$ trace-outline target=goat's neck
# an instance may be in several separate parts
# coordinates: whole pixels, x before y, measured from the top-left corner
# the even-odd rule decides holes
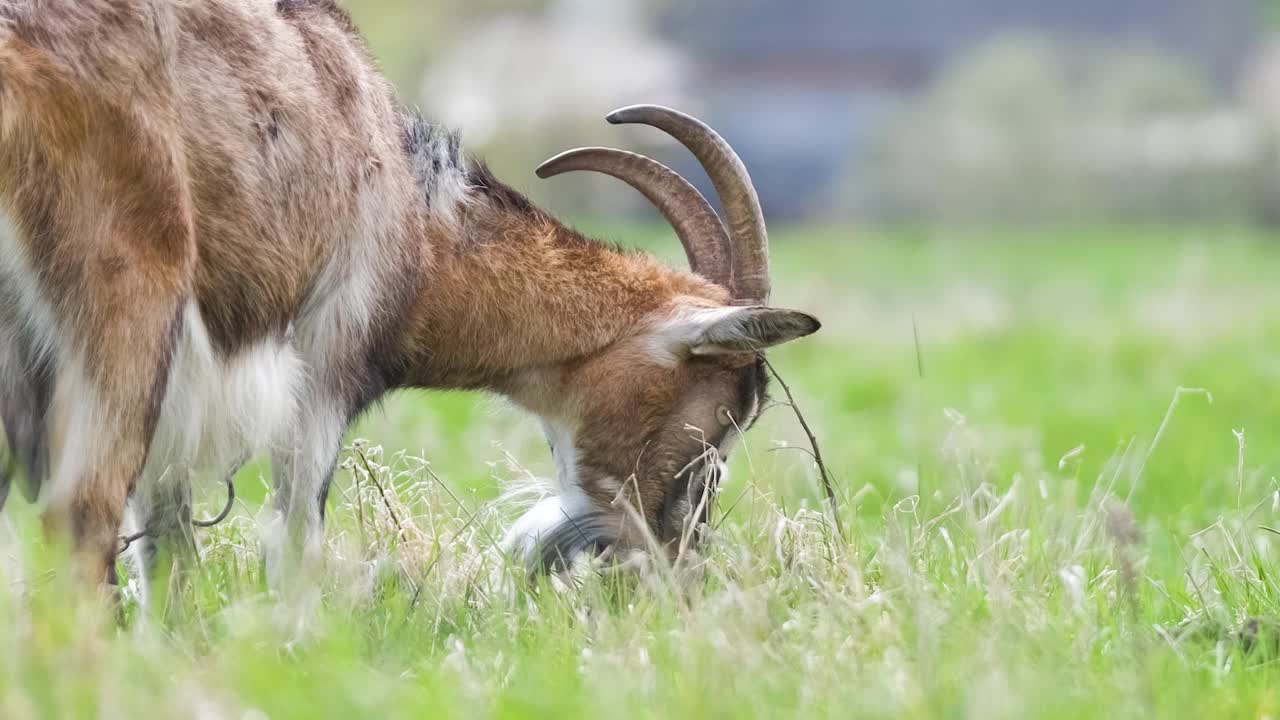
[[[668,268],[646,254],[627,252],[587,238],[561,224],[506,187],[499,186],[482,188],[460,212],[457,220],[430,233],[431,261],[409,342],[407,384],[420,387],[487,389],[509,394],[533,372],[553,372],[563,365],[588,356],[637,331],[680,296],[703,297],[709,302],[723,301],[721,289],[696,276]]]

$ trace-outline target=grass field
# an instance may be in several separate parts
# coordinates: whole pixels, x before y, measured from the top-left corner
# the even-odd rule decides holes
[[[699,561],[621,578],[588,571],[523,589],[510,582],[493,545],[551,465],[534,424],[496,401],[465,395],[403,395],[391,400],[356,430],[376,484],[358,461],[340,470],[332,499],[323,608],[301,637],[265,589],[255,522],[266,466],[254,465],[240,477],[241,511],[232,522],[205,533],[202,572],[168,622],[117,624],[77,593],[37,541],[6,546],[0,629],[0,718],[195,718],[846,717],[1280,717],[1280,554],[1280,424],[1280,239],[1237,228],[1079,228],[985,231],[776,230],[776,302],[810,310],[825,320],[824,331],[773,356],[816,431],[837,483],[847,538],[837,537],[826,518],[813,464],[788,408],[774,408],[737,452],[716,513],[717,529]],[[652,230],[595,227],[596,233],[679,253]],[[18,536],[38,538],[38,521],[20,501],[6,511]]]

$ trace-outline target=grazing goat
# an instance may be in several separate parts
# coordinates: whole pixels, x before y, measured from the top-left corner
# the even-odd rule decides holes
[[[254,452],[271,451],[276,531],[267,537],[272,581],[319,561],[326,496],[345,430],[373,401],[396,388],[476,389],[501,394],[540,417],[557,466],[559,493],[520,518],[506,541],[509,551],[532,569],[552,567],[579,553],[671,542],[705,517],[698,499],[716,479],[731,438],[752,424],[766,391],[762,349],[815,332],[820,323],[805,313],[766,307],[770,289],[766,232],[759,203],[742,163],[720,136],[698,120],[659,106],[638,106],[614,112],[610,122],[650,124],[674,136],[694,153],[713,179],[727,214],[725,225],[697,191],[673,171],[643,156],[601,147],[569,151],[538,168],[543,178],[574,169],[608,173],[636,187],[673,223],[693,272],[672,270],[644,254],[622,251],[566,228],[463,154],[456,135],[425,123],[399,104],[346,13],[329,0],[0,0],[0,197],[16,231],[0,236],[0,416],[14,462],[0,476],[0,504],[13,479],[43,507],[47,532],[70,540],[79,567],[91,582],[112,582],[124,522],[148,534],[136,543],[139,558],[153,567],[158,547],[189,554],[191,484],[229,478]]]

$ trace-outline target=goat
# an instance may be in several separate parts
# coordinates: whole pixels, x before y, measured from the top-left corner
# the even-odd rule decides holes
[[[353,420],[384,394],[398,388],[469,389],[501,394],[540,418],[556,463],[559,492],[518,519],[504,546],[532,570],[547,568],[587,551],[644,547],[649,533],[666,546],[705,516],[698,502],[737,433],[751,426],[767,392],[762,350],[817,331],[819,321],[801,312],[771,308],[767,236],[759,202],[741,160],[715,131],[687,115],[653,105],[615,111],[609,122],[650,124],[677,138],[702,162],[722,199],[728,225],[686,180],[650,158],[604,147],[570,150],[538,168],[542,178],[577,169],[608,173],[636,187],[669,219],[686,250],[692,273],[587,238],[556,221],[460,150],[458,135],[426,123],[399,103],[346,12],[330,0],[10,0],[0,3],[0,199],[16,231],[0,237],[0,418],[27,496],[42,505],[47,534],[68,539],[87,582],[114,583],[118,535],[126,522],[148,533],[136,543],[137,559],[152,569],[161,550],[182,558],[196,549],[189,530],[192,483],[230,477],[252,454],[270,450],[275,531],[265,534],[272,583],[319,562],[326,498],[344,433]],[[0,503],[17,474],[0,476]],[[637,512],[630,514],[613,502],[622,494]]]

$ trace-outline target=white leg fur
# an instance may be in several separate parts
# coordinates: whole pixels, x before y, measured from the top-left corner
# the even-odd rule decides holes
[[[321,400],[312,402],[309,398],[289,434],[272,453],[275,494],[271,518],[264,536],[269,585],[278,594],[285,598],[287,618],[296,630],[302,630],[319,601],[318,577],[321,567],[323,544],[323,502],[346,427],[345,415]]]
[[[139,602],[146,608],[152,607],[154,591],[153,583],[164,578],[157,578],[156,573],[162,561],[167,559],[180,578],[186,563],[192,563],[199,549],[192,524],[192,487],[191,474],[185,466],[171,466],[162,478],[140,484],[130,499],[124,534],[131,535],[146,529],[147,534],[133,542],[130,547],[131,581],[136,581]],[[172,580],[167,590],[175,590]]]

